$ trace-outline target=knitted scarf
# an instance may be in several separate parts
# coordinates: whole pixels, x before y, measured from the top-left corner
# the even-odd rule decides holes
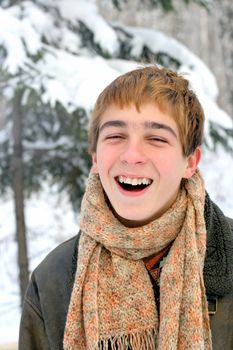
[[[98,175],[90,174],[85,194],[82,201],[80,227],[82,232],[79,243],[77,269],[67,316],[64,337],[64,350],[110,350],[148,350],[157,349],[162,350],[211,349],[211,340],[208,313],[205,290],[203,279],[203,269],[206,244],[206,231],[204,219],[204,201],[205,196],[204,183],[198,170],[191,179],[187,180],[183,185],[174,204],[159,218],[148,224],[141,227],[129,228],[119,222],[107,205],[104,193]],[[160,316],[158,317],[152,286],[148,273],[142,259],[146,257],[159,252],[174,240],[162,270],[160,281]]]

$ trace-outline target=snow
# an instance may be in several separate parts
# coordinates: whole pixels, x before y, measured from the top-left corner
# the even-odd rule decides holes
[[[15,6],[7,10],[0,9],[0,41],[8,52],[3,64],[5,69],[12,74],[23,68],[20,77],[11,82],[12,86],[16,84],[19,79],[24,79],[27,85],[37,91],[44,103],[50,103],[52,107],[59,101],[70,113],[77,108],[84,108],[89,112],[92,108],[97,97],[104,87],[120,74],[141,65],[137,62],[129,62],[125,60],[116,58],[110,59],[103,58],[86,48],[82,48],[79,35],[74,35],[67,25],[66,20],[76,26],[78,19],[86,24],[93,33],[95,42],[101,46],[102,50],[113,54],[118,51],[119,40],[115,30],[99,14],[95,1],[58,0],[56,4],[60,10],[61,16],[58,27],[54,10],[45,12],[42,8],[30,1],[25,1],[21,7]],[[206,129],[206,138],[209,145],[211,145],[211,139],[209,135],[209,121],[213,122],[232,129],[232,120],[217,105],[215,101],[218,93],[216,80],[209,68],[195,55],[182,44],[160,32],[145,28],[139,28],[117,25],[117,27],[129,34],[132,38],[130,42],[132,55],[139,56],[145,45],[153,52],[162,52],[170,55],[181,62],[180,72],[186,73],[188,78],[201,101],[207,118]],[[33,54],[43,51],[42,58],[35,63],[26,53]],[[53,1],[39,0],[42,5],[53,5]],[[47,39],[48,45],[42,43],[43,36]],[[65,38],[69,39],[70,49],[66,50],[69,43],[65,43]],[[6,97],[9,93],[9,89],[4,91]]]
[[[31,87],[39,93],[44,103],[49,102],[53,107],[58,100],[70,112],[74,111],[78,106],[88,111],[92,109],[97,96],[104,87],[119,75],[140,66],[138,62],[114,58],[108,59],[99,56],[87,48],[82,47],[81,37],[67,26],[67,22],[75,27],[80,19],[93,33],[95,41],[106,54],[117,55],[119,48],[119,39],[113,26],[106,22],[99,14],[94,0],[57,0],[55,7],[53,0],[40,0],[41,7],[31,1],[24,1],[21,5],[4,10],[0,7],[0,45],[5,48],[6,54],[2,68],[12,75],[21,71],[21,79],[25,79],[29,88],[23,97],[26,104]],[[215,78],[206,65],[188,49],[175,40],[166,36],[162,33],[145,28],[136,28],[116,25],[132,36],[132,54],[138,56],[146,44],[152,52],[160,51],[168,54],[182,62],[179,72],[186,73],[192,87],[200,99],[206,114],[206,140],[209,146],[213,147],[212,141],[209,135],[210,123],[214,123],[229,129],[233,128],[232,120],[216,103],[218,90]],[[65,192],[58,193],[56,186],[50,187],[45,182],[42,191],[26,200],[26,221],[29,244],[30,270],[31,272],[48,252],[61,242],[75,235],[78,230],[78,213],[74,213]],[[0,277],[0,344],[17,341],[20,314],[17,275],[15,229],[14,209],[12,196],[10,192],[6,198],[0,198]],[[213,151],[204,149],[201,169],[205,179],[207,189],[214,201],[222,208],[226,215],[233,217],[233,188],[232,184],[233,160],[231,155],[220,147]],[[25,148],[54,149],[55,143],[46,143],[42,140],[32,144],[28,143],[24,144]],[[19,78],[15,77],[3,92],[8,99],[12,95]],[[0,132],[0,143],[9,138],[10,128]],[[63,136],[55,145],[69,145],[69,140]],[[42,58],[34,62],[28,54],[34,55],[43,52]],[[56,6],[60,8],[61,18],[57,27]],[[54,11],[44,11],[43,6],[54,5]],[[41,41],[43,37],[47,40],[48,46]],[[222,129],[223,137],[226,135]]]
[[[214,152],[206,150],[203,155],[200,168],[204,177],[207,190],[210,195],[212,200],[219,206],[226,216],[233,218],[233,201],[232,203],[233,193],[232,179],[233,169],[233,158],[232,154],[226,152],[222,147],[218,147]]]
[[[206,95],[215,100],[218,94],[218,89],[216,80],[213,74],[201,59],[200,59],[187,48],[176,40],[168,36],[161,32],[145,28],[124,26],[122,25],[117,25],[117,27],[122,29],[133,36],[131,43],[133,46],[131,53],[137,57],[141,54],[143,47],[146,46],[153,52],[160,52],[165,53],[176,59],[181,62],[187,67],[194,73],[198,76],[201,81],[203,89]],[[183,72],[184,70],[182,67],[181,69]]]
[[[26,216],[27,234],[29,241],[30,271],[32,271],[51,250],[61,242],[75,235],[78,231],[78,214],[74,213],[68,200],[68,196],[64,193],[57,194],[56,186],[51,188],[45,183],[42,191],[38,194],[34,194],[30,199],[26,200]],[[16,342],[18,338],[18,333],[20,314],[20,309],[19,290],[17,280],[18,272],[16,266],[17,249],[14,234],[15,230],[14,207],[11,193],[7,198],[0,198],[0,210],[1,214],[0,229],[0,303],[0,344],[5,343]]]
[[[3,129],[5,130],[0,130],[0,144],[6,142],[9,138],[10,134],[9,130]]]
[[[29,62],[23,41],[27,45],[27,49],[30,54],[34,55],[41,47],[41,43],[39,39],[38,35],[34,29],[27,23],[21,21],[16,18],[8,13],[8,11],[0,8],[0,45],[4,46],[7,52],[7,56],[3,64],[3,67],[8,70],[9,73],[14,74],[21,68],[25,67],[26,63],[30,63]],[[17,51],[17,55],[15,54]]]
[[[78,52],[81,46],[81,42],[79,36],[67,28],[67,26],[61,21],[59,22],[59,26],[56,26],[56,18],[53,14],[44,11],[35,4],[29,1],[24,1],[21,7],[21,13],[17,13],[16,10],[20,8],[16,6],[10,9],[10,14],[14,13],[16,16],[21,18],[21,22],[25,23],[32,27],[39,35],[40,38],[45,37],[48,43],[59,43],[59,46],[72,52]],[[30,37],[30,41],[33,45],[33,39],[32,41]]]
[[[119,49],[119,45],[115,31],[111,27],[98,13],[98,9],[94,1],[79,0],[78,2],[75,0],[58,0],[57,5],[59,8],[63,17],[74,22],[75,23],[78,19],[82,21],[94,34],[94,38],[95,42],[101,46],[103,50],[112,55],[114,55]],[[41,2],[46,2],[42,0]],[[49,2],[52,3],[52,0]]]
[[[69,147],[70,149],[73,145],[68,137],[64,136],[61,136],[58,141],[50,141],[44,142],[43,140],[35,141],[37,142],[32,142],[24,141],[23,144],[24,148],[28,150],[30,149],[37,150],[50,150],[54,151],[57,147],[59,147],[63,146],[63,149]]]
[[[53,50],[55,51],[46,53],[43,62],[38,63],[38,68],[42,73],[44,77],[42,83],[45,92],[41,96],[44,102],[45,103],[50,102],[53,107],[57,101],[61,102],[70,113],[78,107],[80,107],[90,111],[92,108],[98,95],[107,84],[119,75],[119,73],[106,63],[106,60],[99,56],[91,57],[79,57],[70,54],[64,51]],[[34,85],[36,89],[38,87]]]

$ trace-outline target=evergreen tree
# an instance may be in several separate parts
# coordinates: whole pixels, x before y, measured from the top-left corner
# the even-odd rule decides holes
[[[142,4],[148,7],[156,7],[161,8],[166,12],[170,11],[175,10],[175,5],[173,0],[141,0],[141,4]],[[192,2],[194,2],[206,8],[208,10],[212,1],[213,0],[183,0],[183,2],[187,5]],[[124,8],[124,4],[128,1],[126,0],[112,0],[114,5],[118,10],[122,10]],[[106,0],[101,0],[104,1]]]
[[[222,122],[221,126],[213,119],[209,119],[206,137],[206,144],[213,148],[222,143],[226,149],[232,150],[233,137],[232,126],[227,116],[216,106],[217,87],[214,77],[202,61],[178,42],[160,33],[147,29],[140,29],[119,25],[111,25],[100,16],[93,0],[39,0],[31,1],[1,0],[0,7],[0,98],[6,102],[4,121],[4,127],[0,132],[0,191],[3,195],[10,188],[14,188],[16,206],[21,219],[17,218],[17,232],[19,251],[18,257],[21,279],[21,301],[27,281],[27,255],[25,244],[26,240],[23,225],[23,192],[27,195],[39,190],[44,181],[59,184],[59,191],[66,190],[69,194],[70,200],[75,208],[79,207],[84,188],[85,180],[90,168],[90,159],[87,153],[87,137],[86,133],[89,116],[97,95],[107,83],[121,73],[138,66],[140,62],[156,62],[164,66],[188,72],[198,93],[209,116],[217,115]],[[161,6],[165,11],[174,10],[173,0],[142,0],[148,6]],[[16,99],[22,127],[17,143],[12,128],[17,118]],[[117,9],[122,9],[126,0],[112,0]],[[207,0],[192,0],[204,5],[209,5]],[[16,181],[15,171],[19,171],[21,175]],[[183,0],[188,4],[191,0]],[[15,166],[18,161],[19,166]]]
[[[90,159],[87,153],[87,138],[86,132],[89,116],[95,99],[102,88],[111,80],[119,74],[137,66],[139,62],[156,62],[165,66],[190,72],[199,79],[200,95],[209,110],[210,106],[205,99],[209,99],[212,108],[210,114],[220,113],[222,121],[227,120],[222,126],[210,119],[206,141],[207,145],[213,148],[220,142],[228,149],[232,150],[232,133],[231,126],[223,112],[218,109],[214,101],[217,93],[216,82],[206,66],[195,56],[178,42],[152,30],[132,28],[121,25],[110,25],[100,15],[93,1],[51,0],[22,1],[2,0],[0,11],[0,71],[1,75],[0,82],[2,97],[8,101],[5,118],[5,126],[0,135],[0,189],[3,194],[12,184],[12,173],[11,168],[13,151],[11,135],[13,98],[19,88],[22,92],[22,107],[23,122],[22,141],[24,153],[24,176],[26,195],[39,190],[44,180],[59,184],[59,189],[69,191],[70,199],[75,207],[79,206],[90,164]],[[143,0],[146,6],[159,6],[166,10],[176,8],[172,0]],[[113,4],[118,8],[123,8],[125,0],[113,0]],[[210,1],[195,0],[206,7]]]

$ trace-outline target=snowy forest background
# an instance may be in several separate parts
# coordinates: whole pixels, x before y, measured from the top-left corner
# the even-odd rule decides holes
[[[93,105],[100,91],[115,77],[144,63],[154,62],[185,73],[204,107],[206,118],[205,140],[201,169],[204,175],[208,192],[227,215],[233,217],[233,188],[232,184],[233,164],[233,49],[232,40],[233,26],[232,22],[233,4],[230,0],[219,1],[211,0],[146,0],[142,1],[124,0],[41,0],[31,1],[1,0],[0,6],[0,220],[0,350],[14,348],[7,344],[17,342],[21,300],[28,274],[44,257],[48,252],[61,242],[78,232],[78,210],[90,164],[90,160],[87,154],[86,130]]]

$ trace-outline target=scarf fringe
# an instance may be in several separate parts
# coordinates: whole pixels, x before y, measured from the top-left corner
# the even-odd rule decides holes
[[[101,339],[99,342],[98,349],[101,350],[110,350],[108,349],[117,350],[124,350],[130,348],[128,349],[137,350],[156,350],[157,348],[157,336],[158,334],[157,329],[153,328],[149,329],[132,333],[115,336],[111,338],[105,339]]]

